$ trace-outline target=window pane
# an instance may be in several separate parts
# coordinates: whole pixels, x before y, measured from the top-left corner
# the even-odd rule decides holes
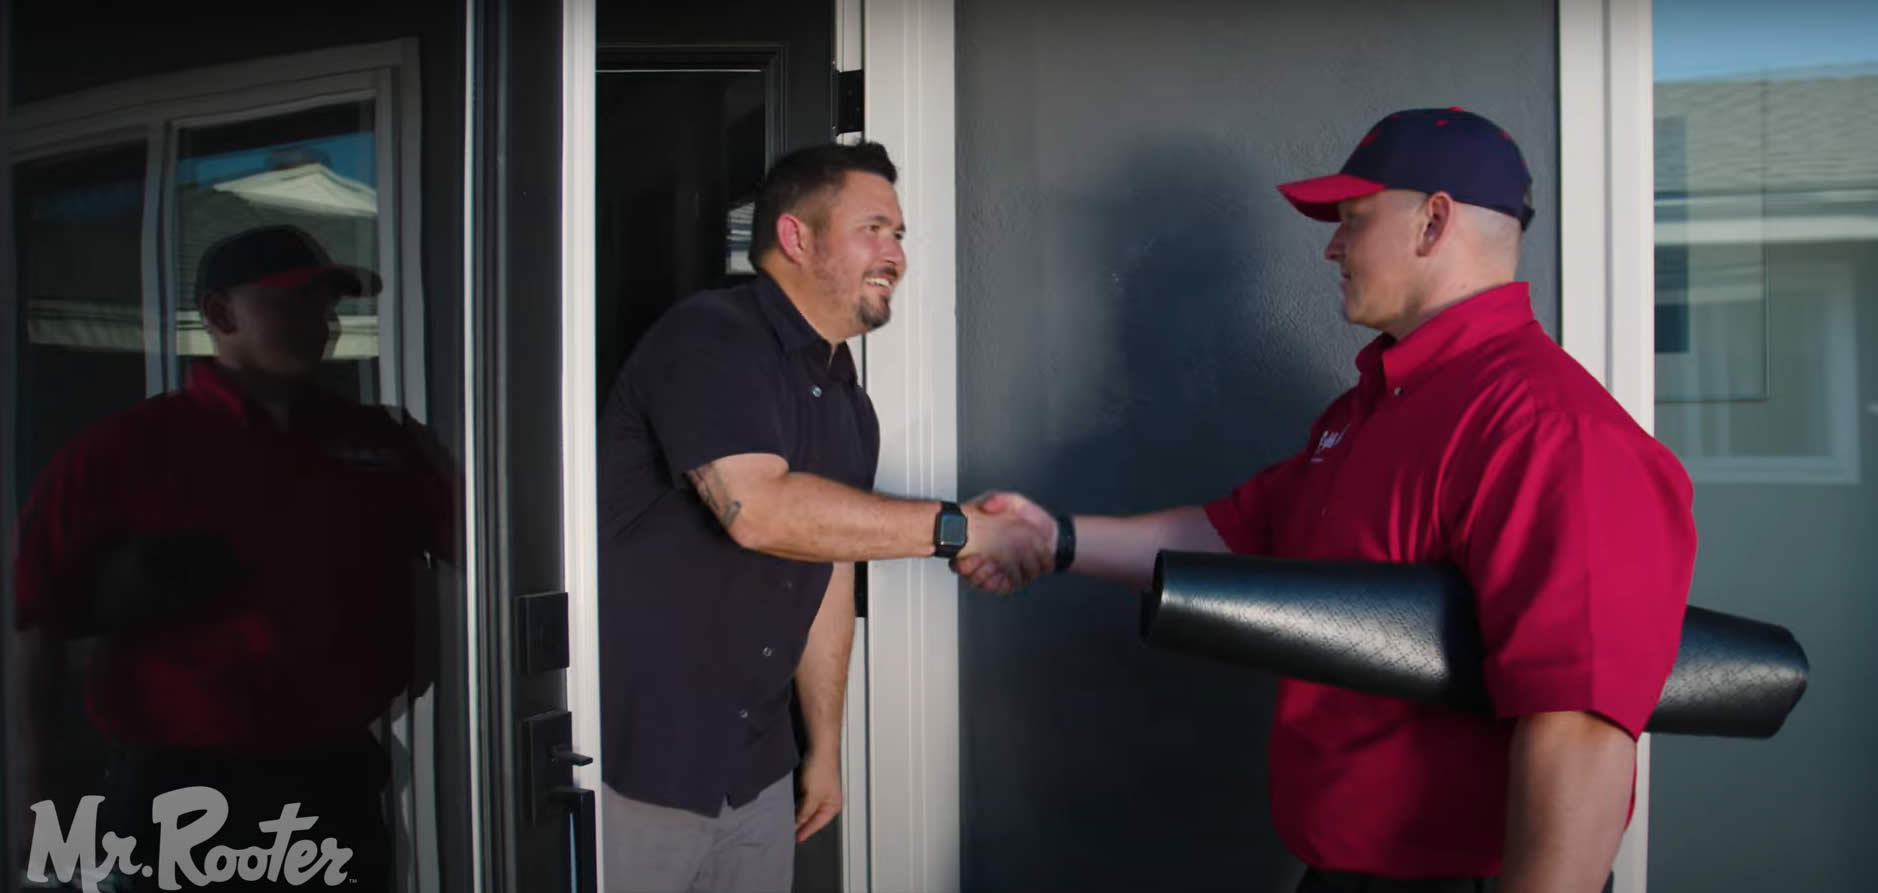
[[[198,286],[197,264],[208,247],[233,233],[281,223],[298,227],[313,237],[336,263],[380,270],[377,152],[373,101],[367,100],[256,118],[235,123],[179,129],[175,183],[176,240],[177,348],[183,358],[212,356],[213,349],[194,303]],[[369,402],[378,400],[379,305],[396,306],[395,294],[343,298],[339,306],[339,334],[319,378],[337,391]]]
[[[17,272],[24,313],[19,350],[21,381],[60,386],[20,387],[20,424],[11,432],[17,452],[16,485],[22,493],[57,448],[100,415],[127,407],[148,394],[146,378],[143,269],[146,145],[139,141],[67,153],[15,165],[14,177]]]
[[[1878,777],[1870,759],[1878,728],[1878,655],[1866,641],[1878,624],[1878,569],[1870,545],[1878,535],[1878,488],[1872,480],[1878,333],[1878,5],[1830,0],[1654,0],[1657,323],[1656,433],[1682,457],[1696,485],[1695,516],[1701,538],[1691,602],[1788,626],[1807,650],[1816,683],[1777,738],[1763,743],[1676,737],[1658,739],[1654,749],[1649,853],[1651,893],[1862,889],[1870,886],[1865,831],[1878,824]]]

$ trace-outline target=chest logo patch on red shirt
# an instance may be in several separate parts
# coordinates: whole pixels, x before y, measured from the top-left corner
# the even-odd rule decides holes
[[[1322,454],[1326,451],[1335,447],[1343,440],[1348,427],[1336,431],[1325,431],[1321,434],[1310,461],[1316,463],[1320,463],[1324,460]]]
[[[359,472],[391,472],[404,470],[404,464],[398,451],[392,448],[359,443],[344,442],[328,445],[327,454],[345,468]]]

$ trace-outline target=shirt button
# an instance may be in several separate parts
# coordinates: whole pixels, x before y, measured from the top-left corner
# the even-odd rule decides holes
[[[1399,387],[1394,388],[1393,393],[1396,396],[1402,396],[1403,392],[1403,388],[1398,386]]]
[[[793,581],[785,581],[782,585],[783,590],[788,591],[792,591],[794,587]]]
[[[819,386],[812,386],[811,391],[812,396],[819,398],[823,392]]]
[[[749,713],[747,709],[740,709],[738,712],[738,718],[747,720],[749,716]]]
[[[764,647],[761,651],[762,655],[767,658],[773,656],[773,649],[770,647]]]

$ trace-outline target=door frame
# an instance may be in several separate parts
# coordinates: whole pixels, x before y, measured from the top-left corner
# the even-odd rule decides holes
[[[566,680],[574,749],[593,758],[591,763],[573,769],[576,785],[601,792],[603,753],[601,746],[598,610],[597,395],[595,344],[596,261],[595,240],[597,17],[595,0],[562,0],[562,153],[561,384],[564,586],[568,594],[569,656]],[[595,867],[599,890],[607,890],[603,855]],[[597,840],[605,842],[604,808],[595,816]]]
[[[880,411],[881,449],[876,486],[885,493],[957,498],[953,0],[836,0],[838,68],[863,67],[866,137],[886,145],[900,170],[899,197],[910,222],[906,250],[916,261],[901,288],[900,320],[857,343],[867,386]],[[849,800],[843,834],[844,878],[848,891],[917,889],[945,893],[959,886],[958,583],[938,562],[895,561],[868,564],[868,616],[858,630],[843,737]],[[596,26],[595,0],[563,0],[562,181],[562,457],[565,582],[571,619],[597,617],[597,381],[593,343]],[[597,759],[576,771],[577,784],[598,790],[601,780],[597,629],[592,622],[571,622],[568,689],[576,749]]]
[[[865,138],[885,145],[899,169],[898,195],[907,221],[908,276],[900,287],[896,322],[866,337],[866,383],[880,414],[881,450],[876,485],[883,492],[912,496],[958,498],[958,451],[956,332],[955,52],[953,0],[862,0]],[[954,891],[960,887],[960,759],[958,627],[959,584],[943,562],[895,561],[868,564],[867,701],[869,883],[854,889]]]
[[[16,519],[10,510],[0,512],[0,567],[9,571],[0,575],[0,672],[7,680],[0,683],[0,853],[8,854],[6,871],[0,875],[0,893],[14,889],[10,854],[18,851],[14,841],[28,833],[22,820],[26,810],[16,749],[20,688],[12,682],[15,659],[15,595],[11,570],[15,567]],[[12,141],[0,138],[0,208],[9,209],[0,216],[0,344],[15,344],[18,291],[15,254]],[[0,419],[6,433],[0,436],[0,505],[10,509],[15,503],[14,485],[18,358],[0,359]],[[12,120],[12,64],[0,65],[0,109]],[[0,8],[0,47],[13,47],[12,4]]]
[[[1559,0],[1558,37],[1561,345],[1600,381],[1646,432],[1654,432],[1654,249],[1653,32],[1650,0]],[[1614,863],[1614,893],[1646,893],[1651,737],[1645,733],[1638,742],[1634,812]]]

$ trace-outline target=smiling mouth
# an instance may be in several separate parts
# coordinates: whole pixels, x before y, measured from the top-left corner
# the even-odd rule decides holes
[[[890,291],[894,288],[895,280],[893,277],[878,276],[872,276],[864,279],[865,284],[882,288]]]

